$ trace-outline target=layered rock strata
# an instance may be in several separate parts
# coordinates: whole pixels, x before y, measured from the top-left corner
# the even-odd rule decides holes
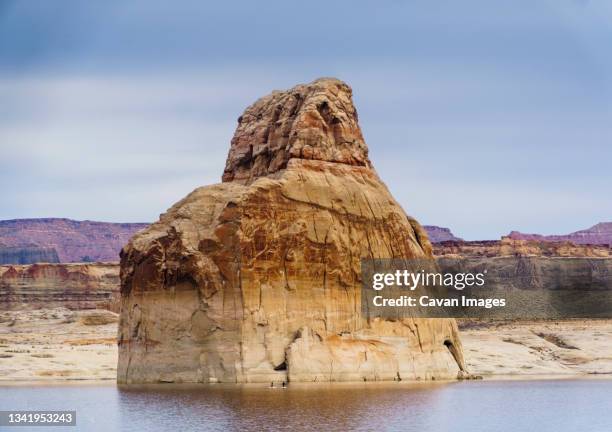
[[[606,245],[576,244],[568,241],[560,242],[552,242],[536,240],[520,240],[504,237],[500,240],[468,241],[444,241],[433,245],[434,255],[441,256],[482,257],[532,256],[555,257],[605,258],[612,256],[612,249]]]
[[[79,221],[62,218],[41,218],[39,219],[17,219],[0,221],[0,241],[4,246],[13,248],[36,247],[43,249],[54,249],[57,261],[52,261],[47,257],[29,256],[27,263],[15,258],[4,263],[11,264],[25,264],[39,262],[118,262],[120,250],[134,233],[146,227],[147,223],[115,223],[88,221]]]
[[[425,231],[401,209],[372,167],[359,125],[349,85],[334,79],[323,79],[264,97],[245,109],[233,138],[221,184],[198,188],[162,215],[160,220],[133,237],[121,252],[121,307],[119,333],[118,381],[122,383],[163,382],[234,382],[453,379],[465,373],[461,345],[454,319],[410,319],[387,321],[361,315],[361,258],[433,257]]]
[[[606,245],[612,248],[612,222],[601,222],[587,229],[574,232],[569,234],[561,235],[551,235],[529,234],[513,231],[508,236],[509,238],[517,240],[532,240],[554,242],[571,242],[575,244]]]
[[[106,309],[117,312],[119,303],[119,266],[115,264],[36,264],[32,265],[16,265],[0,266],[0,310],[10,311],[57,308],[62,307],[73,310],[90,309]]]

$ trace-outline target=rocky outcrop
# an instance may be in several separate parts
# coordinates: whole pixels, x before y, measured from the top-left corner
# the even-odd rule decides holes
[[[224,182],[231,181],[247,182],[261,176],[274,173],[285,168],[291,159],[313,160],[339,163],[352,166],[372,167],[368,157],[368,150],[359,127],[357,112],[352,102],[350,88],[343,83],[333,80],[320,80],[309,85],[299,85],[287,91],[276,91],[250,105],[238,120],[238,126],[233,138],[222,179]]]
[[[423,227],[427,233],[429,239],[431,243],[438,243],[446,241],[463,241],[463,239],[457,237],[453,234],[449,228],[442,227],[430,225],[424,225]]]
[[[9,264],[30,264],[39,262],[54,263],[59,263],[59,258],[55,249],[35,246],[34,245],[18,247],[11,247],[0,244],[0,265]]]
[[[575,244],[580,244],[603,245],[612,246],[612,222],[601,222],[587,229],[564,235],[551,235],[547,236],[538,234],[526,234],[515,231],[511,232],[508,237],[515,240],[530,240],[554,242],[571,242]]]
[[[117,312],[119,303],[119,266],[115,264],[35,264],[33,265],[16,265],[0,266],[0,310],[48,309],[62,307],[73,310],[90,309],[106,309]]]
[[[534,256],[557,257],[597,257],[602,258],[612,256],[612,250],[607,246],[585,244],[581,245],[568,242],[551,242],[536,240],[517,240],[505,237],[498,241],[491,240],[485,241],[446,241],[434,244],[434,255],[439,256],[448,256],[453,255],[467,257],[492,257],[515,256]]]
[[[9,247],[20,248],[33,246],[44,249],[55,249],[60,262],[118,262],[120,249],[125,245],[131,236],[148,225],[143,223],[111,223],[52,218],[45,218],[41,219],[17,219],[0,221],[0,242]],[[33,261],[33,255],[28,263],[45,261]],[[23,262],[10,262],[17,264],[28,264]]]
[[[361,258],[433,257],[426,233],[414,219],[408,217],[373,170],[359,126],[349,86],[335,79],[323,79],[282,92],[275,92],[251,105],[241,117],[230,150],[221,184],[198,188],[161,216],[160,220],[133,237],[121,253],[121,307],[119,337],[118,381],[124,383],[153,382],[236,382],[373,380],[454,378],[465,373],[461,345],[454,319],[409,319],[390,321],[362,316],[360,306]]]
[[[577,245],[570,242],[549,242],[503,238],[499,241],[442,242],[433,246],[439,270],[443,273],[486,273],[484,287],[475,289],[466,288],[459,295],[477,298],[506,298],[506,306],[502,308],[464,310],[467,318],[477,318],[511,320],[531,320],[544,319],[549,320],[587,318],[610,318],[612,309],[612,278],[612,250],[604,245]],[[460,317],[459,312],[449,316]]]

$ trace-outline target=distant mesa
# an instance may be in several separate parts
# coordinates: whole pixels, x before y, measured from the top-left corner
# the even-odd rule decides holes
[[[508,236],[502,236],[500,240],[483,240],[469,241],[448,239],[437,233],[450,234],[448,230],[444,228],[425,226],[433,246],[434,256],[447,256],[452,255],[468,257],[532,256],[555,257],[592,257],[607,258],[612,256],[612,223],[600,223],[588,229],[565,235],[552,235],[548,236],[537,234],[524,234],[513,230]]]
[[[116,223],[85,221],[79,221],[62,218],[43,218],[39,219],[17,219],[0,221],[0,264],[27,264],[39,262],[57,263],[82,262],[119,262],[119,251],[135,233],[147,227],[148,223]]]
[[[36,245],[8,246],[0,243],[0,264],[21,264],[44,263],[60,263],[59,258],[55,248],[40,247]]]
[[[608,245],[576,244],[568,241],[560,242],[555,242],[539,240],[532,240],[512,239],[508,237],[504,237],[500,240],[458,241],[445,241],[432,244],[434,255],[438,257],[444,256],[481,257],[515,257],[519,256],[544,257],[566,257],[599,258],[608,258],[612,256],[612,250]]]
[[[571,242],[575,244],[612,245],[612,222],[601,222],[587,229],[574,232],[569,234],[561,235],[551,235],[527,234],[516,231],[512,231],[507,237],[516,240],[535,240],[553,242]]]
[[[120,223],[85,221],[79,221],[63,218],[41,218],[39,219],[17,219],[0,221],[0,264],[68,263],[73,262],[118,262],[120,250],[134,234],[147,227],[149,223]],[[612,222],[601,222],[587,229],[564,235],[552,235],[530,234],[513,231],[503,237],[512,240],[524,240],[542,242],[571,243],[577,245],[600,245],[612,247]],[[475,242],[466,242],[461,238],[456,236],[449,228],[432,225],[423,225],[431,243],[440,246],[435,248],[439,251],[448,249],[453,244],[440,245],[447,242],[464,242],[466,247],[476,247],[481,243],[500,245],[499,240],[482,240]]]
[[[428,236],[431,243],[438,243],[446,241],[463,241],[463,239],[455,236],[449,228],[432,225],[424,225],[423,227],[427,233]]]

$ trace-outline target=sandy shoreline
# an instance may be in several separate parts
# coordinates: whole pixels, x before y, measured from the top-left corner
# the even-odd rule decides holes
[[[497,379],[504,378],[537,379],[543,376],[612,376],[612,320],[568,320],[562,321],[507,322],[487,323],[478,322],[462,323],[461,337],[468,368],[472,372],[485,377],[494,375]]]
[[[105,310],[93,311],[72,311],[62,308],[29,311],[0,312],[0,381],[45,381],[92,380],[97,381],[116,379],[117,349],[116,343],[117,327],[117,314]]]
[[[116,338],[117,332],[117,315],[107,311],[74,311],[59,308],[30,311],[0,312],[0,385],[79,384],[114,385],[116,376],[117,354]],[[569,320],[565,321],[513,322],[461,322],[461,336],[469,371],[488,380],[596,379],[612,379],[612,320]]]
[[[532,382],[545,381],[607,381],[612,379],[612,375],[594,375],[567,374],[563,375],[495,375],[487,376],[480,380],[469,380],[465,381],[451,380],[423,381],[403,381],[399,382],[391,381],[345,382],[309,382],[287,383],[291,387],[305,388],[307,387],[320,388],[328,386],[339,387],[384,386],[416,387],[431,386],[438,386],[461,383],[496,382],[509,382],[528,381]],[[263,389],[270,389],[269,385],[264,383],[243,383],[239,384],[227,383],[164,383],[125,385],[117,384],[114,379],[102,380],[75,379],[71,380],[63,379],[48,379],[44,380],[0,380],[0,388],[15,387],[83,387],[113,387],[128,389],[143,389],[150,388],[154,389],[175,388],[232,387],[243,387]],[[279,390],[278,386],[270,390]]]

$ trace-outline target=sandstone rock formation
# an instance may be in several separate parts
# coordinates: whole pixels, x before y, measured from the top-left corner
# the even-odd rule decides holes
[[[578,231],[564,235],[550,235],[546,236],[538,234],[526,234],[515,231],[512,231],[508,236],[509,238],[517,240],[533,240],[555,242],[570,242],[577,244],[607,245],[612,247],[612,222],[601,222],[587,229]]]
[[[371,166],[348,85],[335,79],[322,79],[265,97],[248,107],[241,117],[231,146],[221,184],[198,188],[162,215],[159,221],[134,236],[121,252],[121,307],[119,331],[118,381],[122,383],[157,382],[238,382],[375,380],[454,378],[465,373],[461,345],[454,319],[409,319],[388,321],[361,316],[361,258],[433,257],[425,231],[401,209]]]
[[[593,257],[603,258],[612,256],[612,251],[609,246],[586,244],[575,244],[567,241],[563,242],[552,242],[537,240],[518,240],[507,237],[503,237],[501,240],[469,241],[446,241],[434,244],[433,247],[435,256],[443,256],[482,257],[527,256],[566,257]]]
[[[88,309],[106,309],[117,312],[119,304],[119,266],[115,264],[36,264],[32,265],[14,265],[0,266],[0,310],[26,310],[56,308],[62,307],[73,310]]]
[[[447,241],[463,241],[463,239],[457,237],[453,234],[449,228],[442,227],[431,225],[424,225],[423,227],[427,233],[429,239],[431,243],[437,243]]]
[[[80,221],[58,218],[42,218],[40,219],[17,219],[0,221],[0,242],[9,247],[19,248],[36,246],[45,249],[55,249],[59,258],[59,262],[117,262],[119,258],[119,252],[131,236],[149,224],[143,223],[112,223],[88,221]],[[26,264],[42,261],[34,261],[31,256],[29,262],[22,262],[14,260],[5,264]],[[52,262],[44,258],[44,262]]]

